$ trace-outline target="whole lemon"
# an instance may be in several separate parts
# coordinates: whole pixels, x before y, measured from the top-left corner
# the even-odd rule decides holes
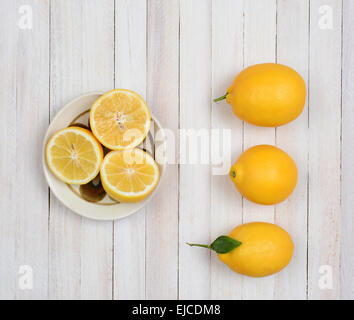
[[[254,277],[264,277],[275,273],[287,266],[291,259],[293,254],[294,246],[293,242],[290,236],[285,230],[278,226],[270,223],[258,222],[254,222],[241,225],[232,230],[228,236],[243,243],[235,249],[227,253],[218,255],[219,259],[226,264],[233,270],[238,273]]]
[[[224,96],[214,100],[217,101],[224,99],[232,106],[233,113],[241,119],[248,122],[259,126],[272,127],[280,126],[290,122],[299,116],[304,109],[306,98],[306,86],[304,81],[300,74],[288,66],[272,63],[266,63],[251,66],[245,69],[236,77]]]
[[[231,168],[229,173],[232,181],[241,194],[249,200],[259,204],[270,205],[278,203],[288,198],[295,188],[297,181],[297,168],[295,163],[287,153],[277,147],[269,145],[257,145],[246,150],[239,158]]]
[[[233,229],[229,236],[222,235],[209,245],[199,244],[187,244],[194,246],[204,247],[216,251],[219,259],[227,265],[234,271],[238,273],[253,277],[264,277],[278,272],[288,265],[293,255],[294,245],[290,235],[282,228],[274,224],[262,222],[254,222],[241,225]]]

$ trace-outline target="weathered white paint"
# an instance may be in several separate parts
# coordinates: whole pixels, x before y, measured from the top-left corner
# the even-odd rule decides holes
[[[178,141],[179,97],[179,1],[175,0],[166,1],[162,0],[155,1],[148,1],[148,16],[147,89],[147,101],[152,111],[160,121],[162,125],[175,133],[177,145]],[[178,299],[178,189],[178,165],[168,165],[163,182],[157,194],[149,203],[146,208],[146,299]]]
[[[308,291],[309,299],[335,299],[339,297],[340,276],[339,269],[340,263],[339,259],[340,243],[339,231],[340,211],[340,149],[341,107],[341,35],[342,21],[341,16],[342,8],[341,1],[335,0],[311,0],[310,5],[310,50],[309,75],[309,188],[308,267]],[[329,5],[333,16],[333,29],[321,29],[319,23],[321,15],[318,10],[324,5]],[[321,276],[320,267],[326,265],[330,266],[333,276],[332,289],[320,289],[319,282]]]
[[[353,285],[354,249],[352,244],[353,162],[353,63],[351,55],[353,44],[352,1],[344,0],[343,43],[342,38],[342,1],[338,0],[168,0],[126,0],[38,1],[26,1],[33,11],[33,30],[20,30],[17,25],[21,1],[1,1],[0,8],[2,13],[0,39],[1,74],[0,81],[0,102],[4,117],[0,117],[0,175],[3,183],[0,191],[0,299],[86,299],[202,298],[229,299],[327,299],[354,298]],[[228,176],[212,176],[211,166],[203,165],[170,165],[163,185],[148,206],[135,215],[115,223],[90,221],[79,217],[63,207],[53,195],[49,197],[40,166],[41,141],[49,121],[66,102],[87,91],[108,90],[114,87],[127,87],[140,93],[164,126],[173,130],[178,138],[178,128],[232,128],[232,163],[244,149],[262,143],[277,144],[296,160],[299,171],[299,182],[294,194],[285,202],[275,207],[259,206],[242,199],[230,182]],[[226,102],[213,103],[212,99],[222,94],[240,70],[251,64],[276,60],[297,69],[308,82],[309,105],[299,119],[288,125],[276,129],[256,127],[242,122],[234,116]],[[290,265],[278,275],[263,279],[246,278],[233,273],[217,259],[215,254],[202,249],[187,247],[186,241],[210,242],[222,233],[227,233],[238,223],[256,220],[276,222],[288,230],[295,240],[295,255]],[[30,265],[33,269],[33,290],[19,290],[19,265]],[[333,270],[333,290],[321,290],[319,268],[329,264]],[[323,29],[323,14],[333,11],[333,29]],[[341,48],[343,44],[343,126],[341,130]],[[340,201],[341,131],[342,135],[342,230],[340,230]]]
[[[180,11],[181,32],[180,37],[180,127],[184,129],[209,130],[211,122],[211,55],[211,0],[198,0],[194,1],[182,0]],[[180,167],[180,194],[179,201],[180,215],[179,233],[180,237],[179,260],[179,298],[184,299],[196,297],[203,299],[210,299],[210,251],[199,248],[192,248],[186,245],[187,242],[210,243],[210,193],[211,183],[210,166],[206,164],[201,165],[183,164]]]
[[[49,19],[49,6],[47,2],[29,1],[32,9],[32,15],[38,19],[33,19],[32,29],[20,29],[18,23],[21,16],[19,9],[23,3],[19,1],[0,1],[0,8],[1,15],[0,24],[0,40],[2,44],[0,48],[1,66],[0,86],[1,90],[0,101],[2,114],[0,122],[0,175],[2,183],[0,193],[0,299],[34,299],[47,297],[48,287],[48,190],[40,165],[41,161],[42,140],[48,124],[49,116],[49,37],[48,33]],[[33,290],[23,290],[19,287],[20,271],[20,265],[27,265],[31,267],[33,272]]]
[[[343,92],[342,105],[342,204],[341,227],[341,299],[354,299],[354,244],[353,240],[354,228],[353,205],[354,201],[354,190],[353,186],[354,168],[354,109],[354,59],[353,55],[354,47],[354,24],[353,19],[354,5],[353,1],[347,0],[343,0],[343,61],[342,68],[343,72],[342,77],[343,82],[342,94]]]

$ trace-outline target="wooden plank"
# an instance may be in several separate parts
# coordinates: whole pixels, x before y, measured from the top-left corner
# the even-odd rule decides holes
[[[190,1],[182,0],[180,11],[181,30],[180,39],[180,126],[182,130],[191,129],[196,135],[199,129],[201,134],[209,132],[211,120],[211,1],[203,0]],[[209,250],[188,247],[185,242],[210,243],[210,186],[211,180],[209,164],[193,164],[189,163],[180,165],[180,213],[179,284],[179,298],[184,299],[194,298],[203,299],[210,299],[210,254]],[[184,142],[181,135],[181,152],[189,146],[193,138],[187,137]],[[196,154],[208,163],[207,154],[201,155],[202,151],[199,145]],[[201,139],[208,139],[208,135],[204,135]]]
[[[178,135],[178,113],[179,55],[179,0],[173,0],[167,1],[161,0],[148,1],[148,46],[147,59],[148,63],[147,76],[147,102],[152,112],[160,121],[163,127],[174,135],[177,151]],[[178,295],[178,175],[178,166],[176,162],[167,166],[164,180],[155,196],[148,204],[146,208],[146,299],[176,299]],[[173,140],[168,145],[173,147]]]
[[[354,22],[352,18],[354,10],[354,5],[353,1],[343,0],[343,59],[342,66],[343,74],[342,76],[343,82],[342,94],[343,92],[342,109],[342,203],[341,226],[341,299],[354,299],[354,275],[353,271],[354,263],[354,246],[353,239],[354,221],[353,214],[354,192],[353,183],[354,171],[353,167],[354,159],[354,129],[353,125],[354,119],[354,58],[352,53],[354,48]]]
[[[146,100],[146,27],[147,5],[145,0],[116,0],[115,9],[115,88],[126,88],[137,92]],[[145,215],[146,209],[144,208],[128,218],[114,222],[114,299],[145,299]]]
[[[335,299],[339,297],[339,242],[340,198],[340,152],[341,96],[341,20],[342,5],[341,1],[333,0],[315,0],[310,2],[310,58],[309,81],[309,124],[310,130],[309,151],[309,199],[308,286],[308,299]],[[333,25],[329,24],[333,17]]]
[[[244,13],[245,17],[244,26],[244,66],[247,67],[254,64],[269,62],[275,62],[276,58],[276,0],[266,0],[262,1],[250,0],[245,1]],[[253,278],[243,278],[243,286],[242,297],[245,299],[273,299],[274,295],[274,276],[259,279]],[[275,144],[275,128],[269,128],[259,127],[246,123],[244,125],[244,150],[256,145],[261,144]],[[262,206],[248,201],[244,198],[243,205],[243,222],[258,221],[274,222],[274,206]]]
[[[293,239],[295,246],[293,259],[287,268],[276,276],[275,299],[306,299],[307,281],[307,206],[308,162],[308,107],[306,106],[300,117],[294,121],[286,125],[276,129],[276,145],[287,152],[295,161],[298,169],[298,181],[297,186],[293,194],[284,202],[276,206],[276,211],[275,222],[289,232]],[[277,62],[283,64],[290,66],[300,73],[307,83],[308,77],[309,22],[309,0],[289,0],[278,2],[277,14],[278,18],[277,23]]]
[[[86,92],[99,90],[106,91],[112,89],[114,82],[114,4],[113,0],[99,1],[52,1],[51,40],[51,118],[69,101]],[[51,299],[112,299],[112,223],[92,221],[78,216],[60,204],[55,197],[51,194],[50,211],[50,248],[49,295]]]
[[[0,53],[3,62],[0,67],[2,73],[9,76],[0,78],[0,85],[3,93],[0,97],[1,105],[5,107],[6,117],[1,117],[0,122],[1,138],[0,151],[1,178],[3,182],[0,195],[0,209],[1,213],[0,218],[0,240],[0,249],[3,257],[0,262],[0,275],[1,279],[0,294],[0,299],[14,299],[18,288],[16,278],[16,272],[18,268],[15,255],[16,241],[16,221],[17,203],[14,198],[17,196],[16,187],[14,181],[16,181],[11,174],[11,172],[16,173],[16,160],[17,155],[16,150],[17,123],[16,118],[16,54],[17,50],[16,45],[18,33],[18,28],[16,22],[18,18],[17,11],[18,10],[15,2],[1,2],[1,11],[7,12],[0,23],[2,29],[12,31],[11,36],[2,32],[0,36],[1,41],[6,45],[0,47]]]
[[[49,6],[47,2],[41,1],[27,1],[25,7],[21,1],[1,1],[0,10],[3,14],[0,23],[0,40],[2,44],[0,48],[1,66],[0,88],[2,92],[0,99],[3,115],[0,120],[0,134],[1,138],[0,149],[0,175],[2,183],[0,193],[0,250],[1,254],[0,265],[0,299],[47,299],[48,282],[48,189],[43,176],[41,167],[42,149],[42,140],[48,123],[49,115],[48,111],[49,65]],[[33,285],[32,289],[20,286],[22,276],[31,276],[31,272],[33,276]],[[25,16],[29,17],[32,13],[32,24],[31,29],[26,29]]]
[[[220,137],[216,143],[211,142],[211,154],[223,158],[223,165],[218,165],[212,161],[211,200],[211,240],[216,239],[219,235],[228,233],[234,227],[242,223],[242,197],[235,189],[228,175],[231,164],[242,152],[243,140],[243,122],[232,113],[231,106],[224,101],[212,105],[212,130],[218,130]],[[212,0],[212,97],[215,98],[223,95],[235,76],[243,69],[243,0]],[[219,261],[216,254],[212,254],[211,267],[211,299],[241,299],[242,277],[233,272]],[[231,135],[229,143],[225,134],[229,134],[224,129],[230,131]],[[223,142],[226,147],[223,152]]]

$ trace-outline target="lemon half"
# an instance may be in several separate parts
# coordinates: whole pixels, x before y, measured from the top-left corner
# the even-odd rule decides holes
[[[101,180],[103,186],[108,195],[120,202],[137,202],[142,200],[148,196],[153,191],[157,184],[159,179],[159,169],[157,164],[153,158],[147,153],[140,149],[136,148],[122,151],[112,151],[106,155],[102,163],[100,172]]]
[[[116,89],[106,93],[95,101],[91,108],[90,115],[90,124],[92,132],[99,141],[107,148],[113,150],[120,150],[129,148],[133,148],[140,144],[146,137],[150,129],[151,116],[148,108],[144,100],[136,93],[132,91],[124,89]]]
[[[85,184],[94,179],[98,175],[103,156],[103,152],[102,147],[95,138],[90,131],[79,127],[68,127],[57,132],[49,141],[46,148],[46,158],[48,166],[55,176],[64,182],[71,184]]]

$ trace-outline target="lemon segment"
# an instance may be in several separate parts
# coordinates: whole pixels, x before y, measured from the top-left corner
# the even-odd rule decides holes
[[[91,108],[90,115],[90,123],[91,129],[96,138],[107,148],[113,150],[121,150],[129,148],[134,148],[144,140],[150,129],[151,116],[148,108],[144,100],[136,93],[132,91],[124,89],[116,89],[106,93],[95,101]]]
[[[102,184],[107,194],[117,201],[124,202],[137,202],[142,200],[148,196],[153,191],[157,184],[159,179],[159,169],[157,164],[153,158],[147,153],[138,148],[120,151],[112,151],[106,155],[102,163],[100,173]]]
[[[57,132],[49,141],[46,148],[46,158],[48,166],[54,175],[62,181],[71,184],[85,184],[94,179],[98,175],[103,156],[103,151],[101,146],[89,130],[78,127],[68,127]]]

